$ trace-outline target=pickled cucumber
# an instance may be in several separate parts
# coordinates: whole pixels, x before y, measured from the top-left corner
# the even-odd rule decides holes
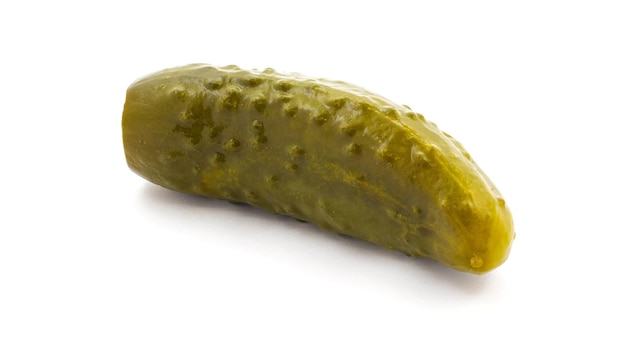
[[[494,269],[506,260],[514,237],[513,222],[507,205],[498,190],[458,142],[411,109],[358,87],[343,82],[309,78],[298,74],[280,74],[270,68],[262,71],[241,69],[235,66],[217,67],[204,64],[193,64],[164,70],[139,79],[128,87],[122,118],[122,132],[126,160],[130,169],[151,182],[176,191],[250,204],[273,212],[316,224],[324,229],[351,236],[412,256],[430,258],[457,270],[480,274]]]

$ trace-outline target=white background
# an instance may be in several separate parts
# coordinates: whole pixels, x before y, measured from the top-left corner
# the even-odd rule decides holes
[[[277,2],[267,1],[151,1],[133,2],[7,1],[0,5],[1,192],[0,253],[0,351],[274,351],[439,350],[488,351],[565,350],[624,351],[626,216],[624,179],[626,100],[626,12],[619,1],[463,1]],[[413,108],[461,141],[503,193],[514,214],[517,236],[508,262],[488,275],[474,276],[319,230],[315,226],[224,202],[179,195],[150,184],[127,169],[121,141],[121,115],[127,86],[138,77],[163,68],[195,62],[276,70],[349,81]]]

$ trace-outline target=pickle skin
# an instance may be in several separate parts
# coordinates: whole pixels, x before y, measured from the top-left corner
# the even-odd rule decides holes
[[[343,82],[309,78],[296,74],[280,74],[273,70],[244,70],[235,66],[217,67],[204,64],[194,64],[160,71],[137,80],[128,88],[122,119],[123,140],[126,159],[131,170],[153,183],[176,191],[249,204],[315,224],[324,229],[362,239],[412,256],[429,258],[460,271],[482,274],[496,268],[507,259],[514,236],[513,221],[508,207],[498,190],[458,142],[406,106],[398,104],[358,87]]]

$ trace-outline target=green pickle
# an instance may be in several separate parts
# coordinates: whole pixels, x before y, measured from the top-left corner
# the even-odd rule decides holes
[[[280,74],[273,70],[244,70],[235,66],[217,67],[204,64],[193,64],[164,70],[139,79],[128,88],[122,119],[123,141],[128,166],[139,175],[156,184],[180,192],[250,204],[273,212],[316,224],[324,229],[351,236],[416,257],[427,257],[457,270],[480,274],[496,268],[507,259],[514,236],[513,221],[507,205],[497,189],[458,142],[409,108],[347,83],[311,78],[295,74]]]

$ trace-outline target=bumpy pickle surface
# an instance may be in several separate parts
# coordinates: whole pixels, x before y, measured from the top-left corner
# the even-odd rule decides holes
[[[128,88],[122,119],[124,149],[129,168],[147,180],[176,191],[246,203],[316,224],[324,229],[355,237],[413,256],[427,257],[458,270],[476,273],[488,272],[506,261],[514,235],[512,217],[500,193],[458,142],[409,108],[347,83],[309,78],[294,74],[280,74],[270,69],[262,71],[244,70],[234,66],[216,67],[201,63],[161,71],[139,79]]]

